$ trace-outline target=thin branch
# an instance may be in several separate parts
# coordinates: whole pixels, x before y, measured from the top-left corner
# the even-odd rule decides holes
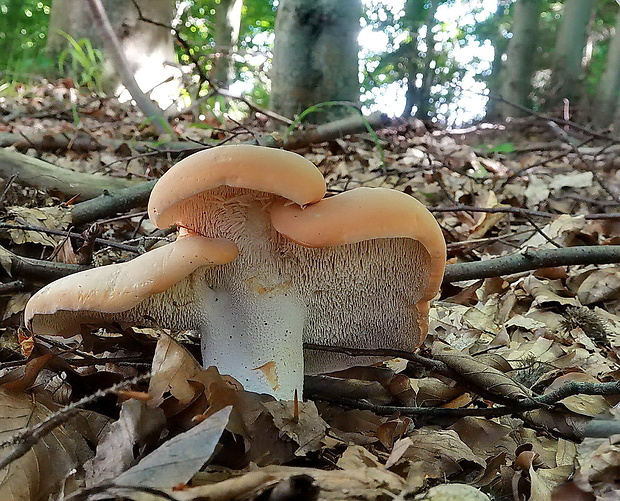
[[[560,214],[553,213],[508,206],[487,208],[462,205],[457,205],[448,207],[439,207],[429,208],[429,211],[433,213],[458,212],[499,213],[511,213],[525,216],[529,216],[549,218],[554,218],[560,216]],[[613,220],[620,219],[620,213],[617,212],[613,213],[604,213],[582,214],[586,220]],[[574,216],[581,216],[580,213]]]
[[[59,236],[74,238],[85,242],[89,239],[82,234],[63,230],[59,230],[36,226],[25,224],[20,224],[0,223],[0,229],[17,229],[27,231],[34,231]],[[110,240],[99,238],[94,238],[94,242],[100,245],[115,248],[136,254],[140,254],[141,250],[139,248]]]
[[[412,407],[404,406],[382,405],[372,404],[366,401],[359,401],[341,397],[327,399],[331,402],[350,407],[366,410],[370,410],[378,414],[387,415],[398,413],[409,415],[452,417],[473,416],[496,417],[526,412],[551,406],[570,396],[583,395],[591,395],[614,396],[620,395],[620,381],[604,383],[589,383],[572,381],[564,384],[555,390],[543,395],[539,395],[516,401],[510,405],[505,405],[481,409],[459,408]]]

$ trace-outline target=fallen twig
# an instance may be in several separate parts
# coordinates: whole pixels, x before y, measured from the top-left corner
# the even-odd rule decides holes
[[[59,230],[24,224],[20,224],[0,223],[0,229],[18,229],[28,231],[34,231],[54,235],[74,238],[83,241],[89,240],[82,234],[63,230]],[[105,246],[115,248],[140,255],[141,251],[138,247],[96,237],[93,239],[94,243]]]
[[[461,205],[447,207],[437,207],[429,208],[429,211],[434,213],[457,212],[497,213],[511,213],[525,216],[529,216],[549,218],[556,218],[561,214],[533,210],[510,206],[492,207],[487,208]],[[587,220],[613,220],[620,219],[620,213],[617,212],[613,213],[606,213],[580,214],[574,216],[582,216]]]

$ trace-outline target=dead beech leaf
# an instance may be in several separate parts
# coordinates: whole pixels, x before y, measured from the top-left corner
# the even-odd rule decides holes
[[[394,395],[403,405],[412,407],[423,406],[436,406],[452,400],[462,393],[462,390],[452,387],[436,378],[431,377],[416,379],[411,379],[406,376],[399,374],[394,377],[389,386],[390,390]]]
[[[588,305],[603,301],[620,299],[620,266],[614,266],[596,270],[589,274],[578,287],[577,296],[583,305]]]
[[[508,215],[500,212],[498,213],[483,213],[478,222],[471,228],[471,232],[467,238],[471,240],[482,238],[502,220]],[[485,208],[490,208],[507,207],[506,205],[498,203],[496,194],[492,191],[490,191],[485,202],[481,206]]]
[[[492,457],[505,452],[512,460],[514,457],[514,453],[518,445],[513,434],[514,428],[505,424],[500,424],[488,419],[473,417],[464,417],[449,428],[456,431],[461,439],[472,451],[475,455],[485,458]]]
[[[228,422],[232,407],[227,407],[212,415],[191,429],[167,441],[157,449],[149,454],[136,465],[118,476],[114,481],[116,485],[137,485],[155,488],[170,488],[189,482],[192,476],[210,459]]]
[[[41,439],[24,455],[0,471],[0,499],[8,501],[18,501],[44,499],[58,490],[74,469],[78,468],[93,455],[86,441],[75,428],[72,420],[58,427]],[[0,388],[0,442],[7,441],[15,434],[39,423],[56,411],[60,407],[45,399],[31,395],[12,393]],[[12,453],[13,447],[0,448],[0,461]]]
[[[604,397],[600,395],[573,395],[559,401],[570,410],[578,414],[592,417],[606,412],[610,409],[610,405]],[[571,381],[593,383],[600,383],[597,379],[585,373],[572,372],[558,377],[545,389],[545,393],[548,393]]]
[[[528,397],[532,394],[527,388],[502,372],[488,365],[465,353],[453,349],[449,346],[440,342],[435,342],[432,349],[434,358],[443,362],[461,375],[461,376],[487,391],[513,399],[523,399]]]
[[[532,295],[534,299],[532,307],[538,307],[549,306],[552,304],[558,304],[564,306],[581,306],[577,299],[569,297],[564,297],[559,295],[558,292],[564,291],[569,292],[562,286],[554,287],[554,284],[558,281],[540,280],[530,275],[523,282],[523,289],[527,292]]]
[[[15,293],[10,296],[8,301],[4,309],[1,320],[3,321],[9,318],[14,315],[22,312],[25,308],[26,304],[31,297],[31,293]]]
[[[448,501],[452,500],[465,501],[490,501],[490,498],[484,493],[472,486],[465,484],[442,484],[431,488],[426,493],[418,495],[414,499],[414,501]]]
[[[568,246],[575,245],[575,237],[582,231],[586,224],[584,215],[576,216],[572,216],[563,214],[558,217],[543,227],[541,230],[546,236],[558,244],[564,246]],[[537,233],[521,245],[526,248],[544,249],[555,247],[547,239],[537,232]]]
[[[373,467],[383,467],[378,457],[371,453],[367,448],[357,445],[352,445],[347,447],[338,461],[337,466],[344,470]]]
[[[201,369],[192,355],[178,343],[169,336],[162,334],[156,347],[152,365],[152,375],[149,386],[149,392],[152,396],[151,405],[158,406],[163,402],[164,394],[169,391],[174,397],[182,403],[189,403],[195,395],[195,390],[189,382],[192,377]]]
[[[135,460],[134,454],[136,449],[140,450],[147,444],[158,440],[166,424],[165,418],[162,410],[158,408],[149,408],[145,402],[131,399],[123,402],[118,420],[110,424],[107,431],[98,444],[95,457],[84,465],[87,475],[87,487],[93,486],[109,479],[115,478],[132,465]]]
[[[295,452],[295,456],[303,456],[310,452],[320,449],[328,427],[326,422],[319,415],[314,401],[299,402],[299,411],[297,416],[294,415],[294,402],[290,401],[273,401],[263,404],[272,416],[275,426],[283,433],[297,443],[299,447]]]
[[[29,208],[17,206],[7,208],[9,217],[8,223],[18,224],[22,224],[41,227],[49,229],[57,229],[62,228],[71,223],[71,214],[69,210],[61,207]],[[21,244],[29,242],[46,246],[55,247],[58,242],[59,237],[55,237],[40,231],[16,229],[8,229],[9,234],[14,243]]]
[[[6,273],[10,276],[12,276],[12,272],[13,260],[14,254],[6,249],[0,245],[0,264]]]
[[[452,430],[425,429],[416,430],[409,436],[397,441],[386,463],[386,469],[404,462],[418,465],[422,464],[425,475],[431,478],[441,478],[461,471],[460,462],[471,462],[479,468],[485,467],[485,460],[479,457],[461,440],[456,432]]]

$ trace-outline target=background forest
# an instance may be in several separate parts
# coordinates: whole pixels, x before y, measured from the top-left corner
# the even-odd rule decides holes
[[[155,36],[156,24],[132,34],[136,26],[133,2],[112,2],[112,24],[124,23],[125,34],[119,38],[137,75],[142,70],[133,51],[142,48],[143,65],[151,66],[142,91],[152,91],[160,81],[172,76],[181,80],[176,87],[185,99],[175,97],[177,108],[203,97],[203,110],[221,110],[219,87],[248,97],[256,104],[290,117],[319,102],[339,100],[362,104],[367,110],[381,110],[391,115],[412,116],[442,124],[456,124],[479,119],[493,120],[528,114],[522,107],[607,128],[614,121],[620,77],[620,42],[616,28],[618,5],[614,0],[568,0],[564,2],[537,0],[508,1],[406,0],[361,3],[357,0],[333,2],[283,1],[283,7],[304,9],[301,19],[281,14],[279,25],[274,21],[279,2],[245,0],[191,1],[161,0],[143,3],[142,16],[176,29],[175,36]],[[13,83],[37,77],[67,77],[94,90],[115,90],[102,42],[85,9],[65,2],[2,0],[0,23],[0,70],[4,76],[4,91]],[[329,73],[315,96],[307,91],[300,103],[290,103],[281,97],[301,82],[315,82],[321,72]],[[296,65],[304,50],[314,52],[314,61],[305,60],[303,68]],[[312,23],[317,21],[324,31],[321,38]],[[325,37],[326,48],[314,45]]]
[[[612,0],[0,0],[0,501],[127,499],[138,501],[311,501],[320,500],[607,501],[619,499],[620,429],[620,160],[620,4]],[[304,165],[324,189],[308,203],[281,200],[283,194],[231,189],[234,220],[221,231],[266,231],[280,242],[266,248],[303,277],[320,277],[305,289],[280,275],[267,284],[251,264],[234,286],[249,294],[239,302],[241,314],[228,305],[200,310],[218,287],[202,280],[217,260],[181,262],[183,277],[157,291],[175,245],[218,240],[178,219],[178,226],[159,225],[151,194],[175,165],[196,162],[198,176],[169,191],[195,190],[222,150],[241,155],[226,168],[270,169],[273,164]],[[296,218],[350,197],[353,191],[396,197],[417,212],[376,217],[388,203],[369,205],[361,226],[405,224],[408,233],[305,251],[275,220],[293,209]],[[284,332],[281,338],[240,343],[250,357],[276,345],[274,358],[260,366],[238,361],[234,334],[257,333]],[[320,361],[352,357],[383,362],[325,374],[304,373],[311,355]],[[261,259],[227,234],[219,265],[238,264],[232,248]],[[403,241],[416,250],[403,258],[398,250],[369,263],[375,248]],[[291,380],[280,386],[275,358],[292,353]],[[121,294],[138,301],[128,309],[95,310]],[[215,207],[229,192],[220,186],[197,194]],[[333,250],[345,260],[331,268],[315,264]],[[215,340],[207,312],[216,311],[224,337]],[[330,337],[318,345],[307,333],[319,324]],[[300,312],[308,296],[337,298]],[[280,309],[256,308],[256,298],[280,299]],[[76,291],[89,305],[71,306]],[[86,321],[71,316],[82,307],[88,310]],[[260,369],[264,386],[249,386]],[[187,285],[195,296],[173,295]],[[425,325],[426,299],[435,293]]]

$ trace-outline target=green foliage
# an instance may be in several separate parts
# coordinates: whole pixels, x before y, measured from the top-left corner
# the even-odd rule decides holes
[[[464,70],[455,58],[455,48],[465,40],[466,31],[461,28],[457,29],[437,21],[436,14],[438,7],[452,4],[454,0],[406,0],[403,11],[395,11],[385,3],[374,3],[365,15],[365,23],[387,37],[387,52],[374,54],[366,59],[362,87],[365,105],[372,103],[372,92],[374,88],[398,82],[407,89],[408,102],[403,115],[413,113],[422,118],[434,118],[445,121],[449,103],[453,102],[459,92],[458,81]]]
[[[238,54],[235,58],[234,76],[233,81],[243,83],[244,93],[260,106],[268,105],[269,88],[268,79],[264,66],[273,44],[273,35],[276,8],[273,0],[244,0],[238,47]],[[182,36],[189,44],[193,58],[198,61],[204,72],[209,75],[212,69],[215,42],[213,30],[213,21],[216,11],[220,6],[220,0],[188,0],[177,28]],[[177,55],[183,64],[191,63],[191,59],[182,47],[177,46]],[[191,95],[203,96],[210,90],[204,82],[200,82],[200,88],[190,91]],[[219,104],[212,102],[207,107],[213,109],[220,108]]]
[[[70,45],[70,47],[62,51],[58,59],[58,68],[60,72],[72,78],[78,86],[83,86],[100,95],[104,95],[103,86],[103,81],[104,59],[102,52],[94,48],[89,39],[81,39],[77,41],[67,33],[60,31],[60,34],[66,38]]]
[[[0,72],[5,74],[7,80],[26,80],[42,71],[52,69],[54,62],[45,55],[46,34],[51,6],[51,0],[0,0],[0,55]]]

